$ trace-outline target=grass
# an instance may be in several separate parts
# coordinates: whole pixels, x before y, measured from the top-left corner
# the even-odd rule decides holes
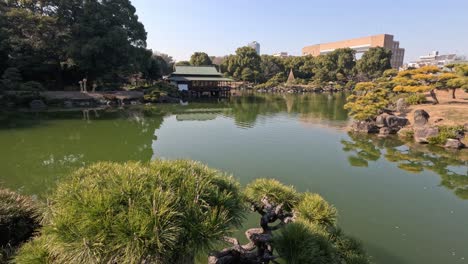
[[[429,144],[438,145],[444,145],[448,139],[452,138],[456,138],[456,137],[459,133],[464,131],[464,127],[462,126],[438,126],[439,130],[439,134],[437,136],[428,138],[428,140]]]

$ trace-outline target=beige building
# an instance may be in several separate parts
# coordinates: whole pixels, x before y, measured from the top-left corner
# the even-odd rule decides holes
[[[301,50],[303,55],[309,55],[316,56],[328,53],[340,48],[350,48],[354,50],[358,53],[362,53],[368,50],[372,47],[383,47],[392,50],[392,56],[391,63],[392,67],[397,69],[403,65],[404,55],[405,50],[399,47],[399,42],[394,40],[394,36],[387,34],[380,34],[371,36],[352,39],[345,40],[336,42],[324,43],[305,47]]]

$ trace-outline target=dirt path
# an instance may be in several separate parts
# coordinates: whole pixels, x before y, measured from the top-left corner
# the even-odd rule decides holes
[[[468,123],[468,93],[461,91],[457,91],[456,95],[457,99],[451,99],[451,93],[444,91],[437,91],[437,97],[441,104],[435,105],[431,103],[424,104],[412,106],[409,109],[408,117],[411,122],[413,119],[414,110],[423,109],[429,113],[430,117],[429,121],[431,124],[444,125],[463,125]],[[429,101],[431,96],[427,95]]]

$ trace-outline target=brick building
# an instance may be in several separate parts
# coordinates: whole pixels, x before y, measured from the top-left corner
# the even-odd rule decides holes
[[[329,53],[336,49],[343,48],[349,48],[353,49],[358,53],[362,53],[368,50],[372,47],[383,47],[392,50],[392,56],[391,63],[392,67],[397,69],[403,65],[404,55],[405,50],[399,47],[399,42],[394,40],[394,36],[387,34],[379,34],[381,35],[376,35],[334,42],[317,44],[311,46],[307,46],[302,49],[302,55],[308,55],[317,56],[323,54]]]

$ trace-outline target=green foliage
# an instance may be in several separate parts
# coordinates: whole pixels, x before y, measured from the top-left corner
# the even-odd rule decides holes
[[[316,225],[327,227],[332,227],[336,225],[337,213],[336,208],[329,204],[318,194],[306,193],[302,198],[302,199],[295,208],[298,213],[300,219],[302,219]]]
[[[383,77],[390,78],[396,77],[398,73],[398,70],[396,69],[387,69],[389,70],[385,70],[382,75]]]
[[[207,66],[212,65],[212,62],[210,58],[207,53],[201,52],[196,52],[191,56],[190,60],[190,64],[194,66]]]
[[[424,94],[410,94],[409,96],[405,98],[406,103],[410,104],[411,105],[415,105],[422,104],[427,102],[426,97]]]
[[[354,238],[346,235],[338,227],[331,236],[331,240],[335,248],[337,253],[344,262],[350,264],[367,264],[371,263],[368,256],[366,254],[361,242]]]
[[[362,121],[366,120],[370,120],[376,117],[380,113],[382,109],[386,108],[389,103],[388,96],[388,90],[384,88],[380,88],[378,84],[367,82],[362,83],[357,83],[355,90],[361,93],[350,95],[347,99],[347,104],[343,107],[348,110],[350,114],[354,119]]]
[[[1,77],[3,78],[0,81],[4,90],[16,90],[20,87],[20,83],[21,83],[23,79],[21,73],[17,68],[11,67],[5,70]]]
[[[222,72],[224,72],[238,80],[241,80],[251,82],[255,82],[258,77],[258,74],[254,74],[255,71],[259,72],[261,60],[260,56],[256,52],[254,48],[248,47],[241,47],[236,50],[236,54],[227,56],[223,61],[221,65]]]
[[[174,64],[177,66],[191,66],[190,62],[188,61],[179,61]]]
[[[255,86],[255,89],[274,88],[275,88],[286,82],[286,76],[282,72],[277,74],[276,75],[266,82]]]
[[[42,84],[38,82],[32,81],[28,81],[30,82],[23,83],[20,88],[21,90],[28,91],[43,91],[45,90]]]
[[[391,61],[392,52],[386,48],[378,47],[373,47],[363,54],[362,58],[357,62],[356,66],[358,73],[365,77],[369,79],[374,79],[380,77],[386,70],[391,69],[391,65],[390,61]]]
[[[160,98],[162,96],[170,96],[175,98],[180,96],[180,93],[178,89],[173,85],[164,81],[157,81],[152,85],[144,88],[144,97],[145,101],[153,102],[157,102]]]
[[[270,202],[277,204],[284,204],[284,207],[286,210],[290,210],[295,207],[301,198],[295,189],[291,186],[287,186],[274,179],[263,179],[257,179],[247,185],[244,191],[245,197],[248,202],[254,204],[260,204],[263,197],[267,197]]]
[[[274,236],[274,242],[273,244],[281,257],[287,264],[318,263],[328,264],[339,263],[335,256],[335,252],[328,240],[327,236],[322,232],[318,232],[309,224],[300,221],[286,225],[277,235]]]
[[[9,245],[16,246],[28,239],[39,225],[41,219],[40,215],[41,213],[37,203],[30,198],[4,189],[0,191],[0,246],[4,246]]]
[[[12,262],[16,264],[50,264],[54,263],[53,259],[46,247],[47,241],[47,237],[43,236],[34,239],[25,244],[19,249]]]
[[[436,95],[433,91],[438,87],[438,83],[446,78],[443,74],[439,74],[440,71],[437,66],[427,66],[416,69],[407,70],[399,72],[397,76],[391,81],[394,85],[393,92],[414,93],[419,93],[430,92],[435,104],[439,102]]]
[[[143,74],[146,79],[151,80],[157,80],[161,79],[164,75],[168,75],[172,72],[173,62],[171,57],[165,54],[153,54],[149,59],[146,66],[143,70]]]
[[[4,189],[0,189],[0,263],[8,258],[11,253],[22,243],[28,240],[40,226],[41,216],[41,212],[37,203],[30,198]]]
[[[96,81],[105,85],[122,84],[133,74],[139,72],[146,74],[152,66],[150,60],[152,52],[146,49],[146,33],[143,25],[138,20],[135,8],[129,0],[107,1],[92,0],[88,1],[42,1],[38,0],[22,1],[2,1],[2,18],[0,22],[2,29],[0,33],[0,56],[6,50],[9,65],[18,68],[23,74],[24,81],[37,81],[48,87],[63,88],[64,85],[77,85],[77,81],[87,77],[90,84]],[[6,42],[8,47],[2,48]],[[6,41],[1,40],[6,35]]]
[[[230,233],[232,227],[239,225],[243,217],[244,208],[238,185],[233,179],[217,171],[197,163],[188,161],[156,161],[148,164],[131,162],[123,164],[109,163],[99,163],[78,171],[65,181],[59,184],[57,189],[51,197],[45,224],[41,236],[45,241],[45,247],[56,263],[105,263],[109,262],[128,263],[152,262],[173,263],[179,256],[190,255],[210,248],[224,236]]]
[[[269,55],[262,55],[261,58],[260,70],[262,75],[260,79],[261,82],[266,82],[270,80],[279,74],[285,74],[285,64],[283,59],[281,58]]]
[[[451,139],[456,138],[459,132],[463,132],[465,127],[461,126],[438,126],[439,130],[439,134],[437,136],[428,138],[428,140],[429,144],[438,145],[444,145],[448,139],[453,138]]]

